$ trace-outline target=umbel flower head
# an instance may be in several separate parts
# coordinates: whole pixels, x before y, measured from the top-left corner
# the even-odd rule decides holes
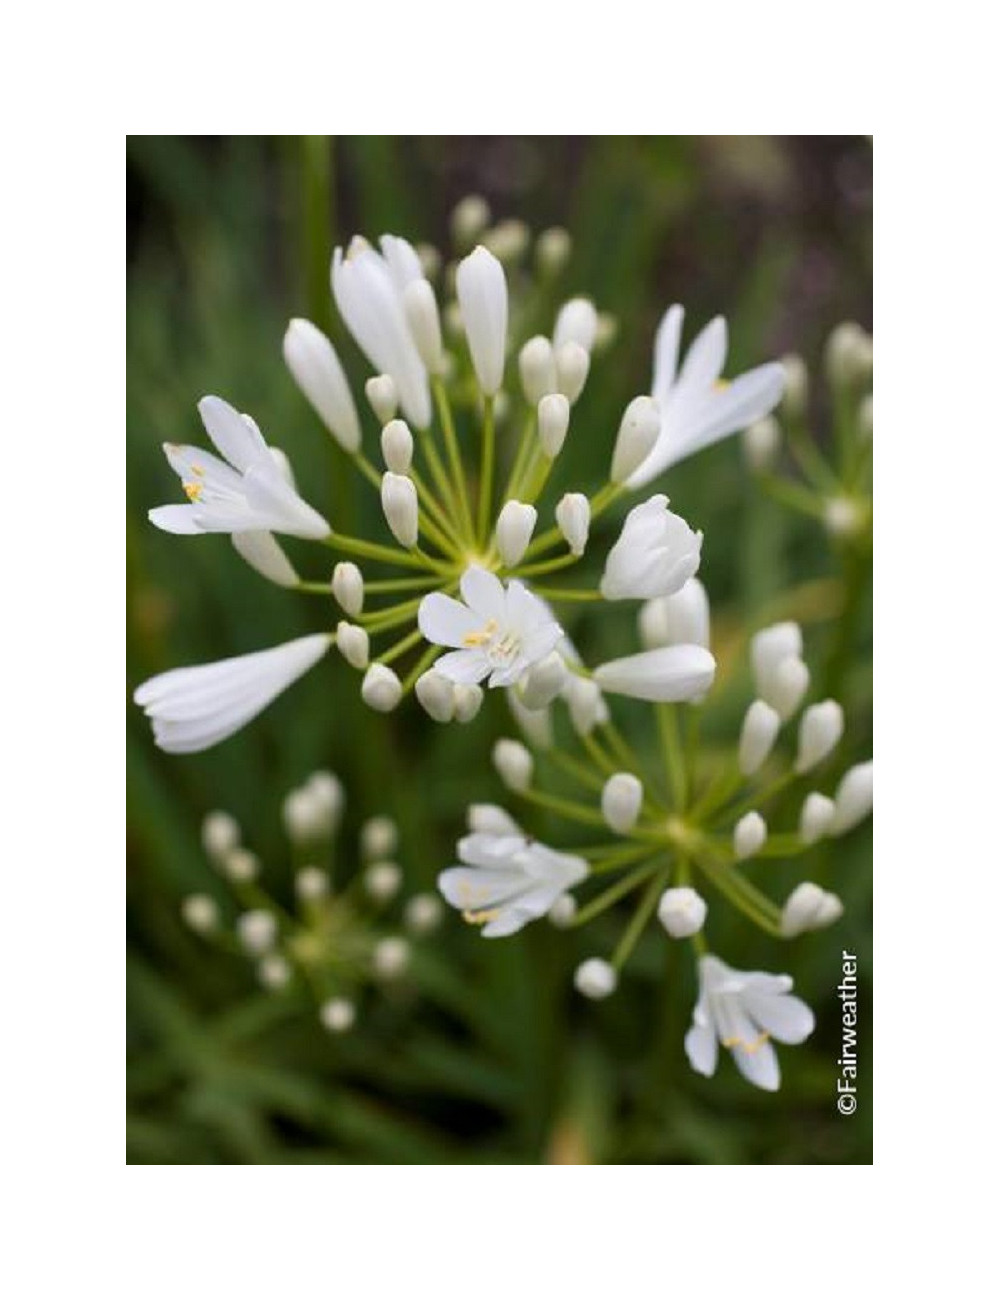
[[[425,262],[404,238],[384,234],[375,246],[359,236],[332,254],[331,286],[340,317],[373,372],[364,386],[376,428],[353,399],[345,368],[331,341],[311,322],[295,317],[286,331],[282,350],[291,375],[343,454],[378,496],[386,526],[381,537],[357,538],[339,530],[299,494],[286,461],[266,443],[252,420],[218,398],[204,398],[199,410],[221,458],[187,447],[167,448],[190,500],[151,512],[154,523],[172,532],[229,532],[240,556],[264,578],[290,589],[339,602],[345,618],[329,619],[314,649],[334,643],[350,668],[362,673],[361,696],[374,710],[392,710],[412,692],[436,721],[468,722],[483,700],[478,683],[526,692],[511,701],[523,714],[555,689],[566,698],[574,718],[589,726],[603,708],[586,666],[559,639],[563,605],[674,593],[698,568],[701,538],[656,494],[632,511],[606,563],[601,589],[547,586],[549,575],[577,563],[593,545],[602,514],[669,463],[761,416],[779,398],[781,367],[762,367],[722,390],[717,383],[725,352],[725,328],[716,320],[695,342],[675,377],[680,308],[671,308],[658,336],[653,393],[629,401],[607,453],[607,481],[589,494],[579,485],[546,502],[547,485],[557,458],[572,466],[574,434],[592,365],[608,333],[591,301],[578,295],[557,311],[550,336],[518,337],[517,322],[536,317],[554,265],[550,239],[539,253],[542,287],[521,274],[515,285],[525,299],[513,305],[503,261],[524,252],[526,227],[470,225],[466,214],[453,225],[465,254],[454,268],[455,301],[441,306]],[[249,657],[238,690],[230,667],[198,669],[182,702],[158,699],[165,683],[139,689],[162,744],[180,731],[187,751],[219,742],[256,714],[298,671],[256,678],[253,670],[273,661]],[[607,669],[606,689],[630,691],[634,682],[642,698],[678,699],[708,686],[715,664],[705,647],[694,665],[682,654]],[[303,537],[335,552],[337,568],[301,578],[273,534]],[[557,647],[566,664],[566,680],[558,664],[540,665]],[[568,236],[558,240],[560,265],[569,251]],[[446,352],[441,317],[452,324]],[[365,451],[377,447],[384,470]]]

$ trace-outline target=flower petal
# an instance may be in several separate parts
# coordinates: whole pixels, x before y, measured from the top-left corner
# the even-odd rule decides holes
[[[418,625],[425,638],[435,644],[457,647],[463,647],[465,636],[480,630],[484,620],[464,604],[441,592],[433,592],[424,597],[418,609]]]
[[[227,402],[216,396],[209,395],[202,398],[197,406],[207,433],[223,457],[236,469],[243,472],[268,454],[266,443],[254,423],[246,421],[240,413]]]
[[[461,594],[466,603],[484,622],[493,619],[502,624],[506,624],[506,600],[503,585],[497,576],[479,566],[471,566],[464,571],[460,583]]]

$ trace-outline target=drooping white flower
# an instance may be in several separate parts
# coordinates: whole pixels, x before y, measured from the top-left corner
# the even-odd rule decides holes
[[[693,1023],[685,1038],[685,1049],[692,1068],[703,1075],[712,1076],[716,1070],[719,1043],[730,1051],[741,1074],[753,1085],[774,1092],[780,1086],[780,1068],[771,1040],[787,1044],[799,1044],[807,1038],[815,1026],[814,1014],[805,1003],[790,994],[794,983],[790,976],[734,970],[712,954],[707,954],[699,960],[699,997],[693,1015]]]
[[[519,834],[498,834],[476,832],[465,837],[458,843],[458,856],[462,864],[443,871],[438,878],[438,887],[449,904],[461,910],[469,923],[482,924],[484,937],[501,937],[515,933],[530,921],[545,915],[559,896],[586,877],[587,865],[584,859],[557,851]]]
[[[418,615],[419,628],[429,642],[457,648],[436,661],[435,669],[456,683],[473,684],[488,678],[490,687],[513,685],[530,666],[549,655],[564,634],[546,605],[517,580],[508,581],[506,589],[496,576],[477,566],[469,567],[459,583],[464,603],[437,591],[422,600]]]
[[[267,707],[276,697],[319,661],[332,643],[328,634],[313,634],[265,650],[206,664],[169,670],[148,680],[136,690],[133,698],[152,720],[154,739],[159,747],[170,753],[190,753],[207,749],[234,734]]]
[[[782,935],[787,938],[795,937],[806,931],[824,928],[834,923],[842,916],[844,910],[841,899],[811,882],[806,881],[799,884],[789,896],[782,911],[781,924]]]
[[[708,648],[710,643],[710,609],[707,593],[702,583],[696,578],[690,578],[678,591],[671,595],[656,597],[647,602],[640,611],[639,620],[640,638],[645,649],[652,649],[661,646],[681,644],[695,644]]]
[[[677,593],[696,572],[700,563],[702,534],[693,532],[681,517],[668,511],[668,497],[658,494],[630,511],[626,518],[620,535],[608,555],[600,587],[601,593],[608,600],[636,598],[646,599]]]
[[[331,275],[334,298],[341,316],[358,345],[378,372],[392,377],[408,422],[425,429],[432,418],[427,372],[414,341],[405,315],[404,296],[407,284],[423,275],[417,254],[405,241],[392,236],[383,236],[380,242],[383,253],[377,253],[364,239],[354,238],[345,256],[341,247],[335,250]]]
[[[676,702],[689,701],[705,694],[714,679],[716,663],[710,652],[700,646],[682,645],[661,648],[611,661],[600,666],[594,672],[594,681],[602,690],[654,702]]]
[[[303,319],[292,319],[288,325],[283,342],[283,354],[289,370],[304,395],[343,449],[350,454],[360,450],[361,430],[352,394],[339,359],[329,338],[310,321]]]
[[[286,477],[255,423],[217,396],[205,396],[197,406],[207,433],[224,460],[198,447],[163,444],[168,461],[181,480],[190,504],[161,506],[149,512],[150,521],[165,531],[178,534],[225,533],[263,530],[310,538],[324,537],[330,533],[329,523],[301,498]]]
[[[494,396],[502,385],[506,342],[508,305],[506,280],[502,266],[497,258],[481,245],[459,263],[456,275],[456,292],[473,363],[480,387],[486,396]]]
[[[627,481],[629,486],[637,489],[674,464],[757,421],[772,410],[781,399],[786,375],[780,362],[755,367],[730,383],[719,383],[727,348],[727,330],[723,317],[713,319],[692,342],[678,371],[679,350],[684,308],[675,304],[665,313],[657,333],[654,355],[652,394],[660,408],[662,419],[659,436],[650,454]]]

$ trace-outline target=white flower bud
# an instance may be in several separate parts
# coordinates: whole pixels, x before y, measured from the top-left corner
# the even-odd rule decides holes
[[[340,562],[334,568],[331,584],[333,595],[345,613],[352,617],[356,617],[362,612],[364,600],[364,582],[362,574],[358,566],[352,562]]]
[[[743,433],[743,448],[746,459],[752,470],[759,472],[766,470],[773,464],[779,450],[781,439],[781,431],[777,421],[772,415],[768,415],[750,425]]]
[[[384,861],[374,863],[364,871],[364,887],[369,896],[380,902],[387,902],[397,894],[402,882],[402,871],[396,863]]]
[[[835,386],[859,386],[869,381],[872,370],[872,338],[861,326],[853,322],[844,322],[835,327],[827,341],[824,359],[829,380]]]
[[[842,835],[858,824],[871,812],[873,805],[873,765],[871,760],[863,764],[856,765],[847,771],[837,788],[835,795],[835,814],[830,832],[834,835]]]
[[[808,690],[810,678],[809,670],[801,659],[789,657],[777,665],[766,681],[760,682],[760,693],[763,699],[774,707],[784,722],[794,715]]]
[[[842,706],[834,700],[827,700],[810,706],[804,713],[799,726],[798,751],[794,769],[799,774],[809,771],[825,759],[841,739],[844,728],[844,716]]]
[[[749,707],[744,717],[739,744],[738,759],[740,772],[745,776],[751,776],[757,772],[769,756],[780,729],[781,719],[778,713],[772,706],[761,700],[756,700]]]
[[[864,512],[859,503],[851,498],[844,496],[834,496],[825,501],[823,509],[823,523],[828,533],[833,537],[839,539],[850,538],[860,531],[864,522]]]
[[[241,914],[236,920],[236,930],[240,941],[247,952],[258,957],[274,945],[277,935],[277,921],[273,914],[262,909],[254,909]]]
[[[235,819],[227,812],[216,810],[206,815],[202,824],[202,844],[207,855],[215,861],[223,859],[229,852],[239,847],[241,836],[239,825]]]
[[[568,398],[561,392],[550,392],[541,398],[538,404],[538,435],[540,444],[546,456],[550,459],[554,459],[562,449],[569,428],[570,406]]]
[[[278,953],[269,953],[262,958],[257,967],[258,978],[262,986],[270,990],[277,990],[287,986],[291,978],[291,969],[286,959]]]
[[[572,249],[572,241],[568,232],[563,227],[551,227],[541,232],[536,240],[535,255],[539,270],[545,275],[553,277],[563,268],[569,259]]]
[[[455,709],[455,720],[462,724],[471,722],[477,715],[481,707],[484,697],[483,688],[473,684],[456,684],[454,689]]]
[[[295,587],[301,579],[281,546],[270,532],[263,530],[249,530],[232,533],[231,540],[234,548],[244,561],[259,574],[277,585],[287,588]]]
[[[419,511],[416,489],[412,479],[404,475],[388,471],[382,476],[381,491],[381,501],[385,518],[396,540],[402,547],[409,549],[417,545],[419,522]]]
[[[707,594],[703,585],[697,578],[691,578],[673,595],[652,598],[641,607],[639,615],[639,635],[644,648],[653,649],[668,645],[693,644],[708,648],[710,639],[710,612]]]
[[[785,384],[781,404],[782,413],[795,422],[802,420],[806,413],[809,381],[808,370],[801,356],[794,354],[788,354],[780,360],[785,373]]]
[[[521,827],[505,809],[496,804],[471,804],[467,810],[467,823],[470,832],[489,834],[497,836],[515,836],[523,834]]]
[[[505,738],[497,741],[493,748],[492,757],[494,766],[505,785],[513,791],[523,791],[529,787],[532,779],[534,763],[530,751],[520,742]]]
[[[750,644],[751,661],[754,675],[760,690],[760,682],[767,678],[782,660],[790,657],[801,658],[803,646],[802,635],[799,625],[793,622],[783,622],[766,627],[754,635]]]
[[[567,687],[567,699],[571,722],[575,731],[582,736],[589,735],[595,726],[608,721],[609,713],[600,688],[593,680],[579,677],[574,675]]]
[[[524,703],[523,692],[527,689],[531,670],[529,670],[516,685],[506,690],[506,698],[512,715],[522,734],[535,749],[549,749],[554,742],[554,734],[551,708],[544,704],[536,708]]]
[[[375,975],[381,979],[392,980],[402,975],[409,963],[410,955],[410,946],[405,938],[394,936],[383,939],[376,944],[373,954],[373,967]]]
[[[554,352],[550,342],[545,336],[537,335],[532,338],[522,347],[518,358],[519,370],[523,392],[529,405],[536,406],[543,397],[556,391],[556,373]]]
[[[284,359],[294,379],[323,422],[344,450],[350,454],[357,452],[361,441],[361,431],[356,409],[343,369],[331,342],[317,327],[307,320],[293,318],[286,331],[283,343]]]
[[[805,844],[812,844],[826,835],[832,826],[835,814],[835,805],[833,800],[817,792],[808,794],[803,803],[799,823],[799,835]]]
[[[443,907],[437,896],[428,892],[414,896],[407,901],[404,910],[404,923],[414,935],[425,935],[434,931],[439,925],[443,916]]]
[[[309,787],[303,787],[292,791],[286,796],[282,806],[282,815],[287,834],[293,843],[308,843],[322,837],[328,833],[328,820],[326,810],[322,802]]]
[[[566,541],[571,553],[576,556],[581,556],[585,550],[589,535],[591,512],[589,500],[583,493],[566,493],[558,503],[555,512],[556,523]]]
[[[658,904],[658,917],[664,928],[671,937],[679,939],[689,937],[699,932],[703,927],[707,914],[707,903],[697,891],[689,887],[668,888],[663,894]]]
[[[543,709],[553,701],[564,689],[570,676],[564,657],[555,649],[542,660],[534,664],[522,678],[517,688],[521,701],[530,712]]]
[[[571,405],[575,403],[583,391],[589,371],[590,363],[590,353],[576,342],[569,342],[557,350],[555,360],[558,391],[565,395]]]
[[[599,666],[594,673],[595,682],[603,690],[653,702],[679,702],[690,701],[704,695],[714,680],[716,665],[714,657],[703,647],[691,645],[677,645],[653,650],[615,660]]]
[[[453,210],[451,217],[451,230],[456,243],[462,246],[471,246],[487,226],[491,217],[489,205],[480,195],[469,195],[462,199]]]
[[[575,342],[585,349],[588,353],[592,351],[596,336],[598,321],[597,313],[593,303],[588,299],[580,297],[569,300],[564,304],[558,313],[553,337],[553,345],[556,351],[569,342]]]
[[[613,966],[603,959],[592,958],[583,962],[577,969],[574,976],[574,984],[578,991],[588,998],[596,1000],[605,998],[615,991],[617,984],[617,975]]]
[[[792,938],[806,931],[824,928],[838,920],[843,914],[843,905],[838,897],[811,882],[802,882],[792,892],[783,907],[781,921],[781,932],[784,938]]]
[[[613,775],[605,782],[601,797],[601,810],[605,821],[612,830],[621,835],[628,835],[637,822],[642,806],[644,792],[642,782],[630,773],[620,772]]]
[[[440,723],[449,723],[455,716],[455,691],[453,683],[432,668],[420,676],[415,683],[415,694],[420,704],[432,719]]]
[[[618,484],[625,482],[648,457],[659,435],[661,424],[661,413],[657,403],[651,396],[638,396],[629,403],[622,417],[613,454],[610,476],[611,482]]]
[[[511,568],[517,565],[524,556],[531,539],[537,519],[537,511],[534,506],[515,500],[508,500],[501,509],[497,520],[495,533],[498,549],[505,566]]]
[[[349,1031],[355,1022],[356,1014],[354,1004],[346,998],[337,997],[325,1001],[320,1009],[319,1017],[323,1027],[332,1033],[339,1034]]]
[[[326,873],[317,866],[307,866],[300,869],[295,875],[295,888],[298,898],[306,902],[316,902],[326,897],[329,891],[329,879]]]
[[[308,778],[306,785],[326,820],[324,833],[332,835],[339,825],[345,801],[343,786],[338,777],[330,771],[318,770]]]
[[[395,822],[389,816],[379,815],[366,820],[361,828],[360,836],[362,857],[367,861],[374,861],[389,858],[396,852],[399,840],[398,828]]]
[[[767,827],[764,819],[759,812],[751,811],[744,815],[735,825],[733,836],[733,846],[736,857],[741,860],[754,856],[763,848],[767,839]]]
[[[548,918],[552,925],[559,929],[568,928],[572,923],[577,911],[576,900],[572,894],[564,893],[555,899],[547,914]]]
[[[481,391],[487,396],[494,396],[502,385],[506,342],[508,304],[506,279],[501,264],[493,254],[481,245],[460,263],[456,275],[456,291],[472,359]]]
[[[337,648],[348,663],[360,671],[368,668],[370,647],[368,632],[359,626],[341,620],[337,626],[335,637]]]
[[[383,428],[380,441],[383,457],[388,470],[397,475],[406,475],[409,471],[412,463],[414,444],[412,435],[409,428],[403,420],[397,418],[392,420]]]
[[[259,860],[255,854],[245,848],[239,847],[227,853],[218,864],[221,873],[229,880],[234,883],[246,883],[256,878],[259,872]]]
[[[435,246],[425,242],[422,242],[416,245],[416,250],[422,271],[425,278],[430,281],[435,279],[441,268],[442,259],[441,254]]]
[[[486,232],[483,237],[484,246],[502,262],[509,263],[518,260],[525,252],[530,241],[530,231],[524,222],[515,218],[508,218],[496,225],[493,229]]]
[[[873,399],[871,393],[863,398],[858,407],[857,425],[858,438],[862,443],[872,442],[873,411]]]
[[[386,665],[375,663],[369,667],[363,680],[361,692],[362,698],[367,705],[378,712],[390,712],[396,708],[402,698],[402,684],[396,673]]]
[[[183,919],[190,929],[200,934],[206,934],[212,931],[217,927],[219,920],[219,909],[215,900],[210,896],[203,894],[195,894],[185,897],[182,902],[181,911]]]
[[[403,293],[403,306],[408,327],[421,359],[431,374],[440,374],[443,368],[443,355],[440,318],[435,294],[427,279],[420,278],[410,281]]]
[[[399,406],[399,395],[395,380],[389,375],[383,374],[367,379],[365,386],[365,392],[367,399],[381,426],[386,424],[395,417]]]

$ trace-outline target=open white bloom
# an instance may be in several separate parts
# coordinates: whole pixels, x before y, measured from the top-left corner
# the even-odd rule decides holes
[[[377,253],[365,240],[355,237],[345,255],[340,247],[335,250],[331,273],[333,292],[338,309],[355,341],[379,373],[392,377],[408,421],[420,428],[427,428],[432,414],[426,368],[417,349],[405,315],[404,296],[408,283],[423,277],[419,259],[406,240],[384,235],[380,241],[383,254]]]
[[[678,591],[671,595],[656,597],[648,601],[640,610],[639,621],[640,638],[645,649],[651,649],[666,645],[693,644],[708,648],[710,640],[710,609],[707,594],[703,585],[697,578],[690,578]]]
[[[794,983],[790,976],[734,970],[712,954],[707,954],[699,960],[700,993],[694,1012],[692,1025],[685,1038],[685,1049],[692,1068],[705,1076],[712,1076],[716,1070],[719,1043],[730,1051],[741,1074],[753,1085],[774,1092],[780,1086],[780,1073],[777,1056],[770,1040],[788,1044],[799,1044],[807,1038],[816,1024],[809,1006],[790,994]]]
[[[326,537],[330,532],[329,524],[298,495],[252,419],[242,415],[221,398],[206,395],[197,406],[208,435],[224,460],[198,447],[163,444],[168,461],[181,480],[190,504],[161,506],[148,512],[150,521],[165,531],[178,534],[222,533],[263,530],[310,538]]]
[[[693,645],[680,645],[660,648],[615,660],[598,666],[592,678],[602,690],[654,702],[678,702],[689,701],[705,694],[714,679],[716,663],[711,653],[702,647]]]
[[[303,637],[268,649],[207,664],[169,670],[148,680],[136,690],[133,698],[152,720],[154,739],[159,747],[172,754],[203,751],[235,733],[265,709],[277,696],[319,661],[329,648],[332,638],[323,633]]]
[[[459,586],[464,603],[437,591],[423,598],[418,613],[419,628],[429,642],[457,648],[436,661],[435,670],[457,683],[473,684],[489,678],[489,687],[512,686],[530,666],[549,655],[564,634],[547,606],[517,580],[511,580],[505,588],[497,577],[476,565],[465,570]]]
[[[473,363],[481,389],[486,396],[494,396],[502,385],[506,342],[508,305],[506,280],[502,265],[492,253],[480,245],[459,264],[456,275],[456,292]]]
[[[471,923],[483,925],[483,936],[492,938],[514,934],[530,921],[545,915],[559,896],[586,877],[588,864],[582,858],[559,852],[519,834],[495,834],[476,832],[465,837],[458,843],[458,855],[462,864],[443,871],[438,878],[438,887],[449,904],[462,910],[464,918]]]
[[[306,319],[292,319],[287,328],[283,342],[283,352],[286,363],[294,379],[323,422],[343,449],[350,454],[360,450],[361,430],[353,398],[343,369],[332,344],[325,334]]]
[[[650,454],[628,480],[630,488],[640,488],[664,470],[725,437],[752,424],[770,412],[781,399],[786,377],[781,363],[768,363],[749,371],[729,383],[719,382],[727,350],[727,332],[724,318],[716,317],[694,338],[678,371],[680,340],[685,309],[675,304],[665,313],[657,333],[654,355],[652,394],[660,408],[662,419],[659,437]]]
[[[844,910],[841,899],[811,882],[801,882],[788,897],[782,912],[781,925],[782,935],[787,938],[794,937],[806,931],[823,928],[834,923],[842,916]]]
[[[600,586],[601,594],[608,600],[636,598],[646,599],[677,593],[697,571],[701,556],[702,533],[694,533],[681,517],[668,511],[668,497],[658,494],[630,511],[624,522],[621,533],[608,555]]]

